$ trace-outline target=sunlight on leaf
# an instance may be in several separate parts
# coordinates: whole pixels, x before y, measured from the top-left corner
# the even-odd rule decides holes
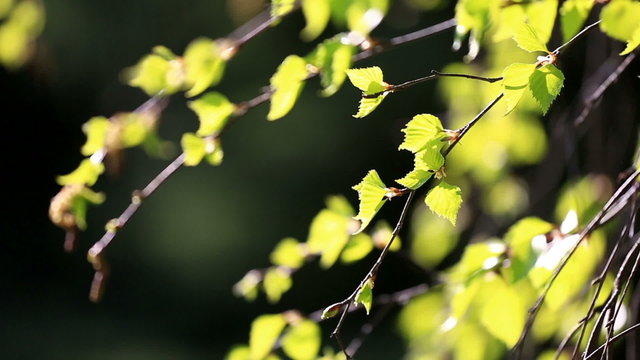
[[[382,181],[378,174],[375,170],[370,170],[360,183],[354,186],[353,189],[357,191],[360,202],[359,205],[359,211],[355,218],[357,220],[361,221],[361,226],[354,234],[359,233],[367,227],[375,215],[384,204],[386,199],[385,196],[388,190],[386,186]]]
[[[507,107],[505,114],[506,115],[512,112],[515,108],[529,85],[530,78],[536,69],[536,64],[530,64],[514,63],[505,68],[502,74],[503,80],[502,80],[504,96]]]
[[[280,267],[271,267],[266,272],[263,281],[263,287],[269,302],[273,304],[278,302],[283,294],[291,288],[292,284],[292,280],[289,271]]]
[[[271,97],[271,104],[267,119],[271,121],[281,118],[287,114],[293,107],[304,85],[304,81],[308,75],[306,61],[301,57],[294,55],[289,55],[278,68],[275,74],[271,78],[270,83],[274,92]]]
[[[375,66],[373,67],[349,69],[346,72],[352,84],[366,94],[373,94],[381,92],[385,90],[385,87],[383,79],[383,72],[379,67]]]
[[[270,259],[273,264],[284,266],[294,269],[300,268],[304,264],[305,258],[300,244],[295,238],[285,238],[278,243],[270,255]]]
[[[250,355],[250,359],[264,359],[272,350],[276,342],[286,325],[286,320],[282,314],[268,314],[260,316],[254,320],[251,326],[249,341]]]
[[[195,166],[199,164],[204,157],[206,153],[206,146],[204,138],[199,137],[192,133],[186,133],[182,135],[181,144],[183,151],[185,155],[185,159],[184,164],[187,166]]]
[[[538,69],[531,75],[529,88],[533,96],[541,107],[543,115],[546,114],[549,109],[551,104],[559,94],[563,86],[564,80],[564,75],[558,68],[553,65],[547,65]]]
[[[301,38],[306,41],[311,41],[318,37],[324,30],[329,22],[331,9],[329,0],[302,0],[301,4],[306,23],[305,27],[301,32]]]
[[[566,42],[579,32],[587,18],[595,1],[589,0],[566,0],[562,5],[560,10],[561,20],[561,25],[563,37],[563,41]]]
[[[370,277],[360,288],[357,293],[355,297],[354,301],[356,305],[361,304],[365,307],[365,309],[368,316],[372,307],[373,299],[372,290],[374,286],[374,281]]]
[[[84,184],[89,186],[93,186],[105,169],[104,164],[100,163],[95,163],[90,159],[84,159],[75,170],[68,174],[56,177],[59,185],[80,185]]]
[[[433,212],[442,217],[448,220],[455,226],[458,212],[463,201],[460,188],[454,185],[450,185],[442,180],[439,184],[430,190],[425,199],[426,203]]]
[[[206,136],[215,134],[221,131],[225,126],[230,115],[234,112],[235,108],[234,104],[230,102],[225,96],[217,92],[209,92],[197,99],[188,103],[189,108],[195,112],[199,118],[200,124],[199,128],[196,134],[199,136]]]
[[[495,274],[487,274],[485,281],[480,288],[478,296],[483,304],[480,311],[480,321],[490,333],[502,341],[510,348],[515,345],[524,327],[528,309],[522,295],[515,288],[508,286],[502,278]]]
[[[403,143],[399,147],[399,151],[404,149],[415,153],[421,150],[431,141],[435,139],[441,139],[444,134],[443,127],[439,118],[430,114],[420,114],[413,117],[402,130],[405,135]]]
[[[93,117],[84,124],[82,128],[87,137],[87,142],[81,147],[81,153],[85,156],[89,156],[105,147],[106,140],[110,122],[107,118],[100,116]]]
[[[370,236],[363,233],[359,233],[359,234],[352,236],[347,244],[344,249],[341,255],[341,262],[347,264],[359,261],[368,255],[373,249],[373,242]]]
[[[310,360],[315,359],[320,349],[321,343],[321,330],[318,324],[310,320],[306,319],[298,323],[290,326],[289,330],[285,333],[282,339],[282,347],[285,354],[294,360]]]
[[[225,67],[225,60],[222,58],[218,44],[213,40],[206,38],[198,38],[190,43],[187,47],[183,58],[184,66],[184,75],[186,84],[189,89],[185,95],[191,97],[198,95],[211,86],[216,84],[221,80]]]
[[[527,23],[522,22],[520,26],[515,29],[514,38],[518,46],[524,50],[531,52],[537,52],[535,51],[545,52],[549,52],[545,44],[541,42],[532,26]]]

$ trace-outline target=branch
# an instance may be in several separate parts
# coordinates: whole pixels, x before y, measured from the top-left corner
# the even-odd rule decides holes
[[[620,339],[626,335],[640,327],[640,323],[638,323],[622,331],[611,339],[610,342],[614,342]],[[603,344],[583,359],[584,360],[588,360],[590,359],[596,355],[605,348],[605,345]]]
[[[552,53],[556,55],[564,48],[569,45],[582,36],[591,29],[596,26],[602,21],[600,20],[597,21],[587,26],[569,40],[555,49]]]

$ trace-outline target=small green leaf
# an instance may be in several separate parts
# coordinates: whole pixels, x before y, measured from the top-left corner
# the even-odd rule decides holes
[[[550,106],[562,89],[564,80],[564,75],[558,68],[553,65],[547,65],[535,70],[530,79],[529,88],[533,96],[541,107],[543,115],[546,114]]]
[[[117,115],[117,121],[121,129],[120,136],[120,145],[124,148],[134,147],[142,144],[147,137],[150,131],[150,125],[149,118],[144,115],[131,112],[133,113],[125,113]]]
[[[640,44],[640,25],[633,34],[631,38],[629,40],[626,47],[620,54],[621,55],[626,55],[630,53],[637,48]]]
[[[239,297],[244,297],[246,301],[251,301],[255,300],[258,294],[258,289],[259,285],[262,280],[262,276],[259,270],[251,270],[239,281],[233,286],[232,290],[234,294]]]
[[[389,224],[386,221],[382,220],[377,222],[371,235],[372,241],[376,248],[381,249],[387,246],[387,245],[393,236],[393,230]],[[400,237],[397,234],[394,238],[393,243],[389,247],[389,251],[395,252],[400,250],[402,246]]]
[[[224,359],[225,360],[249,360],[250,358],[250,351],[248,346],[244,345],[236,345],[228,352]]]
[[[76,184],[80,185],[83,184],[91,186],[96,182],[99,177],[104,171],[104,164],[100,163],[94,163],[91,159],[87,159],[82,160],[79,166],[75,170],[68,174],[56,177],[58,184],[63,185],[72,185]]]
[[[374,282],[372,278],[369,278],[360,288],[357,293],[355,297],[354,301],[356,305],[361,304],[364,306],[367,314],[368,315],[372,306],[373,299],[372,290],[374,286]]]
[[[387,94],[385,93],[373,98],[363,97],[360,99],[359,106],[357,114],[353,115],[356,118],[362,118],[368,115],[375,110],[382,101],[383,101]]]
[[[513,278],[510,282],[515,282],[526,276],[535,263],[536,259],[536,255],[532,250],[532,240],[535,236],[545,234],[553,228],[553,225],[545,221],[535,217],[528,217],[522,219],[510,227],[505,236],[505,241],[509,246],[511,250],[510,256],[512,264],[511,268],[513,272]]]
[[[300,268],[304,263],[305,257],[302,251],[301,245],[295,238],[285,238],[278,243],[270,255],[270,259],[273,264],[284,266],[294,269]]]
[[[331,305],[324,309],[322,315],[321,314],[321,319],[327,319],[331,318],[335,316],[344,308],[345,304],[341,302],[340,303],[336,303]]]
[[[182,137],[181,144],[183,151],[185,155],[185,159],[184,164],[188,166],[194,166],[198,165],[206,154],[206,145],[204,139],[192,133],[185,133]]]
[[[258,317],[252,323],[249,337],[250,359],[263,359],[267,357],[272,350],[276,342],[286,325],[286,320],[282,314],[266,314]]]
[[[294,360],[310,360],[315,359],[320,349],[321,343],[321,330],[317,323],[307,319],[305,319],[300,322],[291,326],[282,339],[282,347],[285,354]]]
[[[353,220],[349,217],[324,208],[313,220],[311,224],[307,241],[308,252],[321,255],[320,264],[323,268],[329,268],[336,262],[349,239],[350,233],[350,225]]]
[[[187,47],[183,58],[184,64],[184,79],[189,89],[186,93],[186,96],[191,97],[198,95],[211,86],[217,84],[222,77],[226,63],[221,54],[221,50],[216,42],[207,38],[198,38],[190,43]]]
[[[354,216],[354,209],[344,196],[340,195],[333,195],[329,196],[325,199],[326,207],[333,212],[350,218]]]
[[[527,306],[522,294],[519,293],[515,288],[508,286],[502,278],[494,274],[487,274],[489,278],[481,285],[476,301],[481,301],[480,321],[491,334],[505,343],[510,348],[515,345],[524,327],[527,314]]]
[[[608,3],[601,11],[600,16],[601,20],[600,27],[603,32],[617,40],[626,41],[630,41],[639,27],[640,27],[640,2],[627,0],[616,0]]]
[[[269,268],[266,272],[263,281],[263,287],[270,303],[277,303],[283,294],[291,288],[292,284],[292,280],[289,271],[284,268],[278,266]]]
[[[363,35],[368,35],[370,31],[377,27],[384,17],[389,5],[389,0],[362,0],[358,1],[350,1],[346,13],[346,17],[348,28],[352,31],[357,32]]]
[[[271,17],[278,17],[283,16],[294,10],[296,2],[295,0],[271,0]]]
[[[308,75],[306,61],[301,57],[294,55],[289,55],[278,68],[275,74],[271,78],[270,83],[274,92],[271,98],[271,104],[267,119],[271,121],[276,120],[286,115],[293,107],[304,85],[304,81]]]
[[[416,170],[430,171],[437,171],[441,169],[444,164],[445,160],[440,150],[444,144],[439,140],[432,140],[421,150],[415,154],[414,161],[414,165]]]
[[[443,128],[439,118],[430,114],[420,114],[413,117],[402,131],[405,134],[403,143],[399,146],[399,150],[408,150],[414,153],[416,153],[421,150],[432,140],[441,138],[443,134]]]
[[[417,189],[423,185],[433,176],[433,172],[421,170],[414,169],[402,178],[396,180],[396,182],[407,188],[414,190]]]
[[[131,86],[140,88],[150,96],[156,95],[165,89],[170,93],[175,91],[169,91],[166,76],[170,69],[169,61],[158,55],[147,55],[137,64],[133,67],[126,70],[124,75],[128,79],[127,83]]]
[[[303,40],[307,41],[311,41],[318,37],[323,32],[327,25],[330,18],[331,9],[329,0],[302,0],[301,7],[302,5],[302,11],[306,21],[306,25],[300,34]]]
[[[213,138],[207,137],[209,138],[205,138],[205,149],[207,150],[207,154],[205,157],[208,163],[214,166],[218,166],[222,163],[224,156],[224,152],[222,148],[221,143],[219,138]]]
[[[87,140],[81,149],[81,153],[86,156],[89,156],[105,147],[106,139],[110,123],[110,122],[107,118],[100,116],[93,117],[84,124],[82,128],[84,133],[87,135]]]
[[[225,96],[217,92],[209,92],[196,100],[189,102],[188,105],[197,115],[200,121],[200,126],[197,132],[197,136],[206,136],[215,134],[221,131],[225,126],[230,115],[234,112],[235,108],[234,104],[230,102]]]
[[[346,264],[356,262],[362,259],[368,255],[373,248],[373,242],[370,236],[364,233],[360,233],[351,237],[351,238],[343,250],[341,257],[341,261]]]
[[[504,97],[507,105],[506,115],[512,112],[515,108],[525,91],[528,87],[530,79],[536,68],[535,64],[514,63],[505,68],[502,74],[503,79],[502,81]]]
[[[337,92],[343,83],[347,76],[346,72],[352,64],[351,58],[355,52],[356,47],[352,45],[343,43],[342,40],[345,35],[340,34],[330,39],[326,40],[317,46],[313,52],[307,56],[308,60],[313,66],[317,67],[320,72],[320,78],[323,89],[321,94],[324,96],[330,96]]]
[[[360,200],[358,213],[354,218],[361,222],[361,226],[354,234],[359,233],[366,228],[375,215],[384,204],[386,199],[385,196],[388,191],[386,185],[384,184],[375,170],[370,170],[359,184],[353,186],[353,189],[357,191]]]
[[[535,52],[537,51],[549,53],[546,46],[538,37],[533,27],[527,23],[523,23],[515,29],[514,39],[519,47],[529,52]]]
[[[442,180],[439,184],[430,190],[425,199],[427,205],[436,214],[450,221],[455,227],[458,212],[463,201],[460,188],[449,184]]]
[[[78,195],[73,198],[72,203],[72,212],[74,216],[77,227],[81,230],[86,230],[86,214],[89,203],[95,205],[100,204],[104,202],[105,198],[104,194],[95,192],[89,188],[83,186],[81,190]]]
[[[561,25],[563,36],[563,41],[566,42],[579,32],[588,16],[594,3],[594,0],[566,0],[562,5],[560,10],[561,20]]]
[[[383,80],[383,72],[379,67],[375,66],[374,67],[350,69],[346,71],[348,77],[353,85],[361,90],[365,94],[374,94],[379,93],[385,90],[385,84]]]

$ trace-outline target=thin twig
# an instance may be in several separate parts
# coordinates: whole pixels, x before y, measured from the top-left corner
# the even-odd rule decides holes
[[[640,327],[640,323],[637,323],[622,331],[612,338],[611,338],[610,342],[614,342],[618,340],[639,327]],[[599,352],[604,349],[605,345],[603,344],[591,353],[584,358],[583,360],[589,360]]]
[[[569,45],[587,32],[594,27],[598,25],[601,21],[602,20],[599,20],[587,26],[569,40],[561,45],[555,49],[552,53],[557,55],[562,49]]]
[[[488,77],[484,77],[466,74],[450,73],[442,73],[432,70],[431,75],[412,80],[396,85],[389,85],[382,91],[370,94],[363,94],[362,98],[375,98],[386,93],[390,93],[409,88],[415,85],[441,77],[459,77],[483,81],[491,83],[502,80],[502,77],[492,78]]]

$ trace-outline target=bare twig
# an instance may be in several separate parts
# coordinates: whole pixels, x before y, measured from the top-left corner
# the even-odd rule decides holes
[[[637,323],[622,331],[612,338],[611,337],[610,343],[617,341],[626,335],[640,327],[640,323]],[[586,356],[583,360],[588,360],[595,356],[596,355],[605,348],[605,345],[603,344],[591,353]]]
[[[569,40],[561,45],[555,49],[552,53],[557,55],[560,51],[561,50],[572,43],[601,22],[601,20],[599,20],[585,27],[579,32]]]

